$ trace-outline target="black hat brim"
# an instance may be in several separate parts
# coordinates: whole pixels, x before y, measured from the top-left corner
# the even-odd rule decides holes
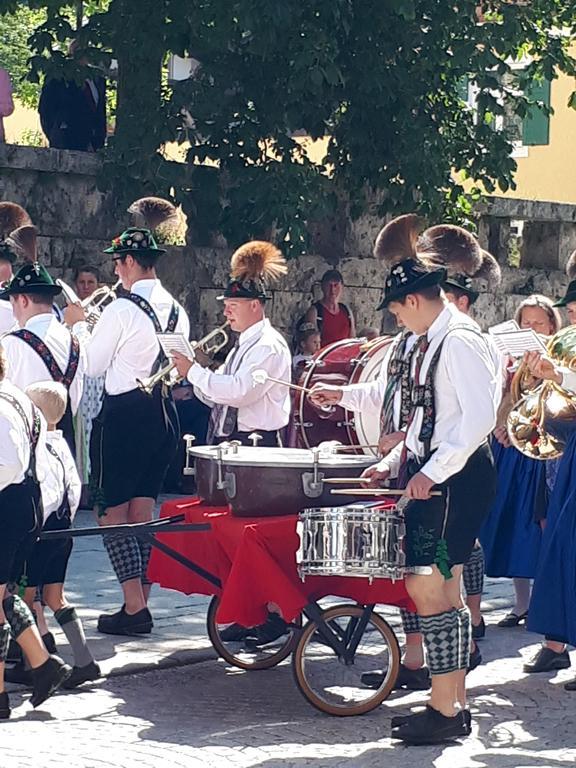
[[[22,288],[13,287],[4,289],[0,293],[0,300],[8,301],[12,295],[13,296],[27,294],[50,294],[53,298],[62,292],[62,287],[55,284],[53,285],[36,285],[25,286]]]
[[[161,248],[122,248],[108,247],[110,248],[104,249],[103,253],[110,254],[114,254],[125,255],[130,253],[134,255],[139,253],[145,255],[156,255],[160,256],[166,253],[166,250]]]
[[[557,307],[561,308],[566,306],[571,303],[576,302],[576,290],[571,292],[567,292],[565,296],[561,299],[552,305],[553,307]]]
[[[385,295],[381,302],[376,309],[381,310],[385,308],[392,302],[411,294],[417,293],[419,290],[441,284],[446,281],[446,269],[442,268],[428,272],[423,273],[419,278],[408,283],[397,287],[397,288]]]
[[[461,293],[465,294],[472,301],[476,301],[479,295],[479,292],[469,288],[467,288],[455,281],[451,281],[449,277],[446,280],[442,281],[442,288],[449,291],[452,289],[458,290]]]

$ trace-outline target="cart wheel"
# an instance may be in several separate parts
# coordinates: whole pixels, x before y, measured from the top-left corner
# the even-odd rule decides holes
[[[288,632],[276,640],[266,645],[258,646],[244,640],[236,642],[222,640],[220,632],[230,625],[226,624],[219,624],[216,619],[220,600],[218,596],[214,596],[210,603],[207,614],[207,631],[211,642],[218,655],[231,665],[246,670],[258,670],[272,668],[288,657],[294,651],[301,629],[302,621],[300,616],[291,624]]]
[[[394,631],[382,617],[373,611],[369,616],[367,625],[351,658],[346,660],[317,632],[319,624],[314,620],[307,623],[302,632],[293,656],[293,670],[297,685],[304,696],[315,707],[325,713],[337,716],[350,716],[363,714],[379,706],[389,695],[397,678],[400,667],[400,650]],[[349,646],[355,629],[364,613],[363,605],[341,605],[322,611],[322,617],[329,631]],[[364,686],[361,681],[362,673],[385,671],[381,686],[376,690]]]

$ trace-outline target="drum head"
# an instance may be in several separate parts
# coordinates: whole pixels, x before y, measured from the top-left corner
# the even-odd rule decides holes
[[[352,377],[351,383],[365,383],[374,381],[379,377],[382,365],[393,337],[386,337],[375,340],[365,352]],[[376,445],[380,437],[380,413],[366,409],[360,412],[354,412],[353,415],[356,443],[350,442],[361,446]],[[363,452],[372,455],[377,455],[377,449],[362,448]],[[352,421],[349,417],[346,421]]]
[[[298,439],[297,443],[299,447],[312,448],[325,441],[336,440],[344,444],[350,444],[347,429],[348,414],[342,407],[338,406],[326,411],[321,410],[313,405],[304,393],[298,391],[294,403],[294,425]],[[311,363],[301,375],[299,385],[308,389],[318,382],[333,384],[339,386],[348,384],[360,353],[362,342],[357,339],[349,339],[330,344],[318,352]]]

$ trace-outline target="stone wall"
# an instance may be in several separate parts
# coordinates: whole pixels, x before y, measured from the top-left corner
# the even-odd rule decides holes
[[[112,280],[112,264],[102,251],[112,237],[128,225],[128,215],[116,210],[112,194],[100,192],[96,183],[101,161],[95,156],[85,153],[6,145],[0,145],[0,199],[17,201],[27,208],[40,231],[39,248],[42,260],[54,275],[70,281],[75,265],[88,262],[100,266],[103,279]],[[483,205],[479,221],[479,236],[482,244],[494,254],[503,268],[503,282],[496,294],[482,294],[476,306],[476,316],[483,325],[490,325],[510,317],[519,301],[534,291],[553,297],[560,296],[567,282],[563,269],[568,256],[576,247],[576,207],[546,202],[493,198]],[[288,334],[296,320],[319,294],[318,279],[329,266],[337,265],[345,276],[346,298],[357,319],[357,327],[374,326],[386,330],[393,328],[390,319],[375,311],[380,298],[383,275],[382,265],[372,257],[372,245],[382,222],[375,216],[366,216],[354,223],[342,212],[337,219],[315,228],[314,240],[318,254],[291,261],[289,275],[273,295],[268,311],[273,322]],[[170,249],[158,270],[167,287],[181,299],[189,311],[195,336],[221,323],[221,307],[215,299],[226,281],[230,252],[224,249],[190,246]]]

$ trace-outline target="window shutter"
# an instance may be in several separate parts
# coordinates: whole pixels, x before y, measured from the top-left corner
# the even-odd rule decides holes
[[[549,128],[550,118],[539,106],[535,105],[528,109],[528,112],[523,122],[522,141],[525,146],[545,145],[549,145]],[[534,80],[526,90],[526,95],[531,99],[542,102],[548,107],[550,106],[550,100],[551,84],[549,80],[544,79],[542,80]]]

